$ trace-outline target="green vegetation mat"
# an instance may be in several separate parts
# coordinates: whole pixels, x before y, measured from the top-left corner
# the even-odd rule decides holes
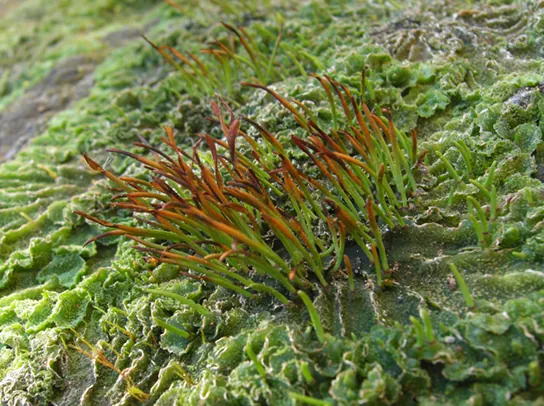
[[[85,92],[56,105],[36,136],[0,167],[0,405],[357,405],[361,404],[520,405],[544,404],[544,115],[544,3],[530,0],[448,1],[324,1],[302,2],[218,0],[154,2],[137,0],[55,1],[26,0],[18,4],[6,0],[0,30],[0,136],[9,139],[13,126],[2,127],[18,106],[45,95],[56,68],[67,61],[85,64],[85,76],[91,79]],[[242,119],[236,147],[241,157],[251,161],[251,139],[264,151],[257,167],[275,166],[285,156],[319,182],[324,180],[314,161],[296,145],[321,145],[303,128],[308,119],[327,132],[359,125],[357,116],[347,117],[333,83],[345,85],[359,109],[363,98],[389,134],[386,109],[390,109],[405,159],[392,150],[389,198],[402,200],[392,228],[378,211],[377,230],[370,221],[367,229],[390,264],[378,273],[355,239],[357,233],[348,220],[345,250],[319,218],[307,226],[336,249],[336,256],[317,255],[297,262],[298,247],[279,243],[274,227],[263,230],[263,238],[291,268],[291,281],[302,277],[305,294],[290,293],[269,275],[248,275],[269,290],[244,285],[242,295],[174,263],[160,262],[123,234],[84,243],[109,229],[73,212],[82,212],[121,226],[143,227],[128,206],[111,206],[117,186],[85,163],[84,153],[114,175],[151,181],[149,165],[105,150],[113,147],[153,159],[145,144],[164,151],[165,126],[173,128],[176,142],[190,156],[202,133],[227,143],[218,117],[247,117],[267,129],[286,150],[280,154],[253,125]],[[272,205],[292,214],[298,208],[287,189],[270,195]],[[266,85],[296,108],[296,115],[263,89],[242,85],[242,81]],[[211,169],[217,161],[204,141],[197,145],[202,161]],[[306,265],[319,257],[328,284],[324,286]],[[417,129],[417,149],[409,149],[412,129]],[[269,294],[271,286],[286,298],[286,304]],[[232,150],[221,148],[225,161],[235,161]],[[334,176],[339,182],[333,194],[350,182]],[[372,184],[371,195],[380,195],[380,184]],[[244,245],[235,237],[231,252]],[[364,206],[345,198],[346,207]],[[345,219],[335,202],[337,219]],[[318,159],[333,155],[320,151]],[[326,199],[317,206],[334,205]]]

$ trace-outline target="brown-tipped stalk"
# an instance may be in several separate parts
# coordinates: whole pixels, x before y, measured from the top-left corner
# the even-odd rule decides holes
[[[136,212],[144,211],[155,217],[157,222],[145,221],[150,225],[161,229],[145,229],[108,222],[78,211],[82,216],[105,227],[119,228],[93,239],[113,235],[126,235],[148,248],[139,249],[153,255],[160,261],[177,265],[197,272],[200,276],[184,272],[187,276],[208,281],[235,291],[245,296],[253,297],[246,289],[268,293],[286,305],[288,301],[285,296],[272,287],[250,280],[229,270],[230,266],[245,269],[252,266],[260,275],[272,277],[281,282],[288,291],[295,292],[295,288],[287,278],[291,267],[264,242],[256,218],[262,218],[276,234],[296,263],[303,259],[314,271],[321,283],[328,284],[321,272],[321,257],[310,241],[315,241],[315,236],[308,237],[301,226],[288,220],[271,202],[269,197],[252,170],[241,166],[236,157],[234,141],[239,130],[239,121],[235,121],[226,127],[227,145],[232,157],[230,162],[218,161],[218,154],[213,154],[215,162],[215,171],[226,165],[233,169],[230,173],[238,178],[225,183],[219,173],[213,175],[209,169],[203,166],[196,155],[191,164],[197,166],[201,173],[201,178],[196,177],[190,165],[170,159],[162,160],[162,154],[156,154],[155,161],[123,151],[114,151],[136,159],[155,171],[155,176],[164,176],[171,181],[177,179],[178,185],[174,188],[158,177],[151,183],[128,182],[125,188],[127,192],[116,199],[144,199],[151,207],[114,201],[115,206],[127,208]],[[177,247],[185,246],[194,250],[200,256],[188,255],[177,249],[146,241],[145,237],[175,242]],[[246,245],[251,252],[240,257],[236,254],[242,251],[227,248],[237,244]],[[190,200],[182,199],[175,189],[184,189],[193,196]],[[171,131],[167,131],[169,146],[177,150]],[[90,161],[94,170],[98,168],[94,161]],[[161,201],[162,205],[152,204],[151,201]],[[253,189],[251,194],[245,191],[249,187]],[[306,230],[312,230],[307,221]],[[141,190],[145,186],[153,191]],[[298,225],[292,232],[292,224]],[[207,244],[208,239],[215,244]]]
[[[332,92],[329,85],[326,80],[317,75],[312,73],[311,76],[317,79],[326,92],[330,107],[331,107],[332,116],[333,120],[333,127],[336,132],[338,129],[338,120],[337,115],[336,106]]]
[[[304,118],[300,112],[294,108],[292,104],[273,90],[260,83],[256,83],[242,82],[241,85],[244,86],[256,88],[264,90],[267,92],[277,100],[293,114],[293,116],[299,125],[308,130],[308,126],[304,119]]]
[[[250,45],[246,40],[243,35],[240,34],[236,28],[229,24],[222,22],[222,25],[237,36],[242,45],[247,52],[252,62],[256,72],[259,80],[264,80],[260,65],[257,61],[256,54]]]

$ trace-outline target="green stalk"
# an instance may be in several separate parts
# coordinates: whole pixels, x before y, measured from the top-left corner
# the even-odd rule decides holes
[[[266,70],[265,79],[265,81],[267,84],[270,77],[271,70],[279,48],[280,43],[282,39],[282,33],[280,32],[275,43],[275,45]]]
[[[456,265],[451,262],[449,265],[452,272],[453,273],[459,287],[467,305],[472,310],[475,306],[474,301],[470,293],[470,291]]]
[[[320,81],[322,85],[325,89],[329,103],[331,107],[333,122],[333,127],[334,131],[338,131],[338,120],[337,115],[336,104],[331,90],[329,86],[324,80],[320,80]]]
[[[336,255],[338,259],[336,264],[334,268],[333,267],[333,272],[336,272],[340,268],[342,260],[344,256],[345,246],[345,232],[343,232],[340,228],[340,237],[338,240],[338,251],[337,249]]]
[[[495,170],[497,165],[497,161],[494,161],[490,167],[489,169],[489,173],[484,183],[484,184],[486,188],[490,188],[493,182]]]
[[[453,144],[457,147],[460,152],[467,167],[467,175],[470,179],[470,177],[472,173],[472,159],[471,154],[467,146],[463,140],[458,140],[460,141],[454,141]]]
[[[264,367],[262,363],[259,361],[250,344],[248,343],[245,347],[245,351],[248,356],[253,363],[262,379],[266,381],[266,372]]]
[[[435,337],[434,334],[430,317],[427,310],[424,308],[420,308],[420,316],[423,321],[423,325],[426,338],[431,343],[435,341]]]
[[[412,188],[413,192],[415,193],[417,189],[417,184],[413,176],[412,169],[404,154],[398,151],[398,157],[401,163],[401,165],[404,169],[408,178],[409,184]],[[409,148],[408,143],[408,139],[406,135],[395,127],[394,130],[401,145],[403,150],[407,152],[408,155],[410,155],[411,148]]]
[[[381,234],[374,215],[373,210],[374,202],[369,198],[367,201],[366,211],[367,211],[370,224],[373,234],[375,240],[380,254],[382,266],[384,270],[388,270],[389,268],[388,264],[387,257]]]
[[[220,279],[214,276],[208,276],[206,280],[208,280],[213,283],[217,285],[221,286],[225,288],[236,292],[251,299],[255,298],[254,297],[251,293],[243,289],[229,281],[228,280]]]
[[[332,219],[328,219],[327,223],[328,223],[330,234],[332,241],[333,251],[335,252],[335,256],[336,262],[333,272],[337,271],[339,268],[341,264],[342,260],[342,258],[338,256],[338,252],[340,251],[340,248],[338,240],[337,232],[336,228]]]
[[[294,293],[296,292],[296,290],[291,283],[287,277],[271,265],[264,259],[248,256],[246,257],[238,257],[237,259],[241,262],[245,263],[254,267],[257,272],[261,275],[265,274],[279,281],[289,292]]]
[[[354,233],[350,234],[357,244],[363,251],[367,256],[371,262],[375,262],[372,254],[364,242],[358,234]],[[379,260],[378,262],[378,269],[379,267]]]
[[[372,262],[374,263],[378,286],[382,286],[383,280],[382,274],[380,266],[380,263],[375,243],[372,243]]]
[[[318,339],[320,343],[324,343],[325,339],[324,335],[324,331],[320,321],[319,315],[312,302],[306,293],[300,290],[297,293],[302,300],[306,307],[308,311],[312,323]]]
[[[153,319],[156,324],[164,329],[182,337],[186,339],[190,338],[190,334],[186,331],[182,329],[167,323],[164,321],[156,317]]]
[[[469,214],[469,218],[472,222],[481,247],[485,248],[485,242],[484,233],[482,229],[481,225],[473,214]]]
[[[326,69],[319,59],[299,48],[297,50],[300,54],[306,58],[313,64],[317,71],[323,71]]]
[[[377,245],[380,255],[382,268],[387,271],[389,268],[387,257],[385,249],[381,235],[382,234],[378,231],[378,232],[374,233],[376,239]]]
[[[353,182],[349,176],[344,177],[342,173],[339,172],[341,179],[342,183],[345,187],[345,189],[352,198],[358,206],[360,211],[364,211],[365,206],[365,202],[363,198],[357,189],[357,185]],[[357,218],[358,210],[356,210],[352,212],[353,216]],[[368,194],[367,196],[372,196],[372,194]]]
[[[232,70],[228,59],[224,58],[220,58],[222,65],[223,65],[224,81],[223,83],[226,85],[228,95],[232,98],[233,93],[232,80]]]
[[[401,207],[401,204],[397,198],[389,183],[387,176],[387,174],[384,174],[382,183],[385,193],[387,196],[392,205],[396,207]],[[378,183],[378,179],[376,176],[376,183]]]
[[[367,91],[368,91],[370,98],[371,102],[375,100],[375,95],[374,90],[372,84],[365,75],[365,86]],[[380,111],[380,108],[377,108],[377,111]],[[377,107],[379,107],[378,105]]]
[[[451,177],[457,181],[458,183],[462,182],[461,178],[450,162],[441,152],[437,151],[435,151],[435,152],[446,167],[447,170]]]
[[[289,268],[284,260],[267,245],[257,241],[253,240],[250,238],[229,226],[220,223],[212,219],[206,219],[205,222],[209,224],[210,227],[215,227],[220,229],[223,233],[227,234],[233,238],[247,245],[265,257],[270,259],[281,268],[283,269],[286,274],[289,274]]]
[[[333,403],[332,403],[328,401],[318,399],[303,395],[293,392],[289,392],[289,395],[298,402],[300,402],[314,406],[333,406]]]
[[[482,184],[475,180],[471,179],[469,182],[478,188],[479,190],[490,203],[491,200],[491,195],[488,189]]]
[[[299,61],[297,57],[292,52],[288,51],[286,51],[286,53],[291,59],[297,68],[301,76],[306,78],[308,75],[301,63]]]
[[[393,151],[393,155],[394,159],[390,163],[393,176],[394,183],[398,191],[401,195],[401,200],[404,207],[408,206],[407,205],[407,199],[404,187],[403,177],[402,177],[400,164],[402,165],[401,155],[396,140],[396,134],[390,134],[391,138],[391,142]]]
[[[209,270],[203,266],[199,265],[195,262],[190,259],[185,259],[179,258],[175,259],[171,258],[161,258],[161,262],[169,263],[172,264],[195,271],[204,275],[209,278],[213,278],[215,284],[221,282],[224,286],[232,284],[229,279],[219,275],[215,272],[223,273],[230,276],[234,273],[225,267],[221,268],[209,261],[204,265],[210,268]],[[246,286],[247,286],[253,282],[241,276],[236,274],[237,277],[242,279],[242,281],[246,281],[246,283],[241,282]],[[243,292],[248,293],[237,287],[237,289]]]
[[[159,289],[143,288],[142,290],[145,292],[163,296],[171,298],[181,303],[190,307],[197,312],[203,316],[208,317],[214,314],[199,304],[190,299],[188,299],[176,293]]]
[[[490,220],[492,221],[496,219],[497,215],[497,193],[495,185],[492,185],[491,189],[490,200]]]
[[[394,206],[390,208],[392,209],[391,210],[395,216],[397,220],[400,227],[404,227],[405,225],[405,223],[402,217],[396,208]]]
[[[311,224],[303,212],[303,211],[299,205],[297,200],[289,193],[289,198],[294,208],[297,215],[297,218],[301,220],[301,225],[303,230],[308,238],[310,245],[308,248],[311,252],[312,255],[318,262],[315,264],[321,268],[322,264],[318,252],[315,246],[315,236],[312,230]]]
[[[248,287],[253,289],[259,291],[269,294],[279,300],[282,304],[287,305],[290,303],[288,299],[285,296],[275,289],[269,286],[262,284],[258,283],[254,283],[248,286]]]
[[[136,236],[140,237],[142,236],[156,238],[160,240],[174,241],[181,242],[181,241],[185,242],[181,236],[173,232],[156,230],[140,228],[132,228],[135,230],[131,230],[130,233],[137,233]]]
[[[312,375],[310,370],[308,362],[304,361],[300,363],[300,370],[302,374],[303,377],[308,384],[312,384],[315,380]]]
[[[423,327],[421,323],[418,319],[413,316],[408,317],[412,323],[414,327],[416,338],[416,345],[420,347],[424,346],[425,340],[425,333]]]
[[[447,204],[448,207],[450,207],[453,203],[454,194],[459,184],[458,182],[455,182],[452,186],[449,193]]]
[[[482,224],[483,229],[484,233],[488,233],[489,229],[487,220],[486,215],[484,211],[481,206],[476,199],[471,196],[467,196],[467,200],[471,203],[476,210],[476,212]]]
[[[310,266],[320,281],[324,286],[328,285],[323,276],[321,269],[317,264],[314,259],[303,246],[297,238],[291,239],[283,235],[283,233],[274,226],[270,225],[271,228],[276,236],[282,243],[284,247],[289,253],[295,263],[299,262],[303,259],[307,261]]]

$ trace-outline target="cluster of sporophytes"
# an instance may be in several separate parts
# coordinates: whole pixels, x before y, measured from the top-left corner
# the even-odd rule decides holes
[[[257,292],[268,293],[284,304],[290,303],[289,295],[298,295],[313,315],[315,311],[305,291],[311,290],[315,282],[327,287],[332,278],[344,273],[353,289],[353,270],[344,250],[349,238],[358,246],[374,266],[378,285],[384,284],[383,276],[390,268],[382,235],[384,229],[405,226],[401,212],[416,194],[415,174],[424,155],[418,153],[416,132],[408,136],[396,128],[389,112],[374,105],[372,110],[363,99],[357,100],[348,88],[329,77],[316,77],[324,88],[330,101],[334,121],[328,132],[322,129],[310,110],[300,102],[287,100],[265,85],[244,83],[244,85],[265,90],[283,105],[308,135],[304,137],[291,136],[290,145],[283,145],[278,137],[248,117],[236,117],[227,104],[220,99],[226,113],[213,101],[212,109],[224,135],[225,141],[203,133],[190,154],[178,146],[172,128],[165,127],[167,137],[160,139],[171,153],[145,143],[134,143],[150,152],[148,157],[117,149],[108,151],[126,155],[140,162],[149,172],[148,178],[116,177],[86,155],[88,165],[113,181],[121,192],[113,198],[112,206],[132,211],[140,226],[117,224],[80,212],[87,219],[113,229],[92,239],[114,235],[127,237],[138,243],[137,249],[162,262],[178,265],[185,276],[210,282],[251,298]],[[307,158],[303,166],[293,160],[289,151],[297,147]],[[261,140],[254,139],[241,129],[242,120],[257,130]],[[338,96],[343,112],[342,118],[336,109],[333,91]],[[319,318],[311,317],[321,340]],[[362,73],[361,88],[370,87]],[[200,144],[207,147],[207,153],[199,152]],[[246,145],[244,153],[239,147],[240,141]]]
[[[201,54],[213,57],[209,59],[200,57],[190,52],[184,54],[173,47],[165,45],[157,45],[145,37],[143,37],[155,50],[161,54],[165,61],[175,68],[183,77],[189,93],[212,94],[218,89],[223,89],[231,97],[234,92],[234,85],[240,82],[241,76],[247,78],[254,78],[264,83],[268,83],[273,80],[283,79],[285,76],[275,64],[276,58],[282,39],[282,31],[277,36],[273,50],[262,50],[247,30],[241,26],[237,28],[230,24],[222,23],[230,34],[227,38],[210,42],[208,48],[201,49]],[[274,37],[273,33],[266,31],[267,35]]]
[[[472,165],[472,155],[464,140],[460,140],[453,143],[460,153],[464,163],[465,167],[461,174],[454,168],[452,164],[443,154],[438,151],[435,152],[446,168],[447,175],[453,179],[453,183],[450,192],[447,204],[452,206],[455,191],[461,186],[468,184],[473,185],[477,190],[476,196],[467,196],[466,200],[468,212],[468,217],[472,224],[477,237],[479,246],[484,249],[492,246],[492,235],[494,223],[500,213],[500,207],[498,207],[497,191],[495,185],[493,184],[496,166],[496,161],[490,166],[486,178],[481,182],[472,178],[473,174]],[[482,201],[487,205],[483,208],[478,200]]]
[[[315,58],[296,45],[283,42],[283,27],[279,26],[276,33],[264,27],[260,27],[257,33],[248,30],[242,26],[236,26],[222,22],[223,27],[227,30],[228,35],[210,42],[208,47],[200,50],[200,56],[190,52],[183,53],[171,46],[156,44],[144,36],[144,40],[152,46],[183,78],[189,94],[200,94],[213,95],[219,88],[231,97],[235,94],[237,85],[243,80],[255,80],[263,84],[267,84],[287,78],[291,74],[285,62],[289,61],[300,75],[307,77],[305,65],[318,69],[324,69],[323,65]],[[266,46],[265,42],[270,42],[270,46]]]

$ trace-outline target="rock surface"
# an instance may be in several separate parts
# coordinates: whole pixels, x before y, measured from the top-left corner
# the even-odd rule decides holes
[[[14,157],[17,152],[33,137],[42,133],[46,128],[49,119],[59,112],[69,107],[75,101],[88,96],[89,91],[93,84],[93,72],[98,61],[84,56],[77,56],[63,60],[54,67],[47,76],[31,89],[27,90],[21,98],[0,112],[0,162]]]

